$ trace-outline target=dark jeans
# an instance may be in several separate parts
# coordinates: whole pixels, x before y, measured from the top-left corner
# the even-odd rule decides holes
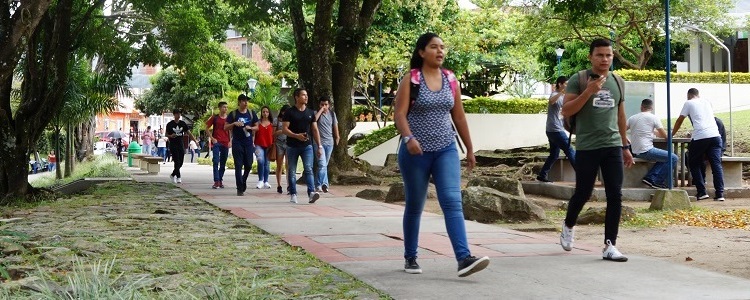
[[[559,157],[559,152],[561,149],[565,153],[574,169],[575,169],[576,165],[575,150],[571,147],[569,142],[569,138],[565,132],[546,132],[550,146],[550,153],[545,162],[538,176],[546,179],[550,170],[554,163]]]
[[[609,147],[591,150],[580,150],[576,152],[576,161],[579,162],[576,168],[576,181],[575,192],[570,200],[565,221],[565,225],[572,228],[576,223],[578,217],[585,204],[591,196],[599,169],[601,169],[602,179],[604,182],[607,204],[605,219],[605,237],[604,241],[609,240],[615,246],[618,233],[622,206],[621,195],[624,173],[624,169],[622,151],[621,147]]]
[[[185,151],[181,144],[176,143],[172,143],[169,148],[172,158],[173,163],[174,161],[174,169],[171,175],[178,177],[176,178],[181,178],[180,169],[182,166],[184,161]]]
[[[214,182],[223,181],[223,178],[226,166],[226,162],[228,157],[228,148],[222,144],[217,143],[212,146],[213,156],[213,176]]]
[[[702,195],[707,194],[706,188],[704,182],[705,180],[704,175],[705,171],[701,172],[702,167],[703,169],[704,158],[708,159],[712,169],[715,192],[715,198],[723,197],[724,188],[723,173],[723,169],[721,163],[721,147],[722,143],[720,137],[713,137],[699,140],[692,140],[688,146],[690,175],[692,176],[692,183],[696,187],[698,195]]]
[[[251,171],[253,162],[254,147],[252,144],[232,143],[232,153],[234,161],[235,168],[235,172],[236,184],[238,192],[245,192],[247,188],[247,179]]]

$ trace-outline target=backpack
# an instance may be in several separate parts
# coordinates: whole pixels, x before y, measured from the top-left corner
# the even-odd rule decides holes
[[[564,129],[570,133],[569,142],[575,132],[576,128],[576,113],[571,116],[563,118],[563,125]],[[582,70],[578,72],[578,76],[579,90],[581,92],[585,90],[587,86],[588,80],[585,81],[581,80],[583,78],[588,79],[588,77],[591,72],[588,70]],[[624,91],[623,93],[624,82],[623,78],[615,73],[612,74],[616,81],[616,83],[620,92],[620,102],[624,101]]]
[[[410,70],[410,98],[409,106],[407,112],[407,117],[410,112],[419,95],[421,69],[415,68]],[[457,79],[455,75],[452,71],[447,69],[441,68],[441,71],[448,79],[452,94],[453,94],[455,98],[455,94],[458,88],[458,83]],[[465,152],[464,148],[457,134],[455,137],[458,145],[462,153],[466,153]],[[455,127],[451,122],[454,132],[456,131]],[[399,141],[399,145],[401,144]]]

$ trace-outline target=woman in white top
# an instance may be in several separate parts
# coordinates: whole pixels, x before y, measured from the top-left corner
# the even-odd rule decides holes
[[[199,158],[200,156],[200,154],[199,149],[195,140],[190,140],[189,144],[189,148],[191,156],[191,158],[190,162],[193,163],[194,157],[196,154],[196,152]]]

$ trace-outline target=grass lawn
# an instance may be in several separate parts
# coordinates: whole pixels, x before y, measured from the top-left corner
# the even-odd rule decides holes
[[[318,299],[389,298],[364,283],[267,233],[237,217],[222,211],[170,184],[156,183],[112,182],[99,185],[75,196],[18,207],[2,207],[0,226],[0,246],[5,256],[0,256],[0,299],[272,299],[313,298]],[[20,279],[43,288],[37,292],[21,287]]]

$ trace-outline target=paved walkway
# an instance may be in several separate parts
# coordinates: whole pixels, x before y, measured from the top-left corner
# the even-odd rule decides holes
[[[350,197],[337,196],[335,187],[314,204],[306,204],[307,197],[300,197],[300,204],[291,204],[287,195],[276,194],[275,189],[253,190],[258,177],[253,173],[247,182],[250,188],[242,198],[235,195],[233,170],[227,170],[225,177],[225,189],[211,190],[211,167],[187,163],[182,170],[183,182],[180,187],[213,205],[225,209],[270,233],[277,235],[293,246],[297,246],[397,299],[694,299],[750,299],[750,280],[743,279],[672,263],[654,258],[630,255],[627,263],[603,262],[599,246],[577,244],[572,252],[563,252],[556,239],[536,234],[511,230],[498,226],[466,221],[471,253],[477,256],[489,255],[493,261],[486,270],[465,278],[456,277],[457,267],[441,215],[423,213],[420,238],[419,262],[425,273],[417,275],[403,273],[403,250],[401,220],[403,207]],[[134,175],[137,181],[169,182],[171,163],[167,163],[159,175]]]

